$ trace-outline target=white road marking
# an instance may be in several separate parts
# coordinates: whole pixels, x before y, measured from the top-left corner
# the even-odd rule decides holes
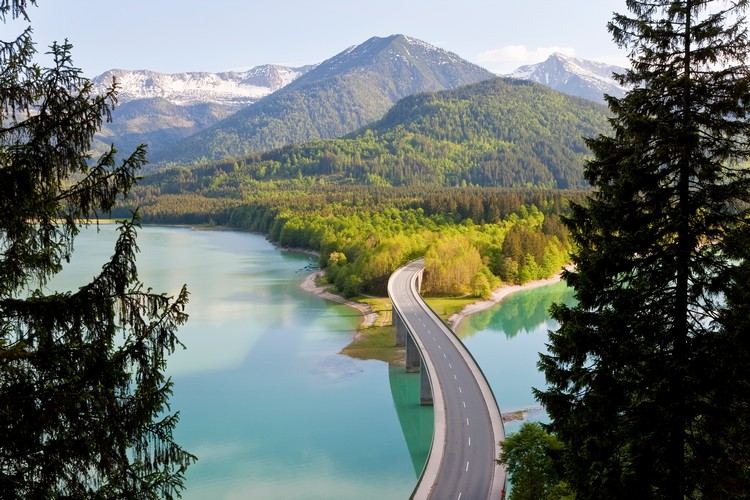
[[[447,357],[445,353],[443,353],[443,356],[446,360],[447,358]]]
[[[438,343],[438,348],[441,349],[442,349],[441,345],[439,344]]]
[[[457,380],[457,378],[456,374],[452,375],[454,376],[454,380]]]
[[[469,435],[468,440],[468,446],[471,447],[471,438]]]
[[[459,386],[458,389],[461,394],[462,391],[461,386]]]
[[[450,369],[452,369],[452,365],[449,361],[448,365]]]
[[[459,492],[457,499],[457,500],[461,500],[462,492]]]
[[[462,401],[464,409],[465,407],[466,409],[466,405],[465,401]]]
[[[468,472],[469,464],[469,460],[468,462],[467,460],[466,465],[465,471]]]
[[[466,424],[467,426],[471,425],[469,423],[469,419],[467,416],[466,420]]]

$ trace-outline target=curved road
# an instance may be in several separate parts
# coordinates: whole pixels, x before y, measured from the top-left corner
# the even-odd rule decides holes
[[[418,260],[395,271],[389,282],[389,293],[397,313],[402,318],[420,351],[423,369],[428,368],[435,409],[435,432],[428,462],[412,497],[453,500],[498,499],[503,497],[505,486],[505,469],[495,463],[504,435],[500,413],[486,379],[472,357],[460,341],[426,305],[417,292],[417,282],[423,270],[423,260]]]

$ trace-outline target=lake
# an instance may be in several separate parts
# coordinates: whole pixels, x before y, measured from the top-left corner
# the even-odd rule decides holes
[[[177,441],[200,459],[188,472],[184,499],[316,498],[404,499],[411,493],[429,447],[432,429],[432,409],[419,406],[418,374],[407,374],[380,361],[359,361],[337,353],[350,342],[359,319],[353,310],[324,301],[298,288],[313,261],[307,256],[281,251],[259,235],[229,231],[201,231],[188,228],[149,226],[139,231],[139,270],[143,281],[155,290],[176,293],[184,282],[190,289],[189,320],[178,335],[187,348],[171,356],[168,369],[175,383],[171,407],[182,415],[175,433]],[[77,238],[73,262],[50,287],[69,290],[89,281],[112,252],[116,226],[102,225],[99,234],[91,227]]]
[[[532,387],[545,388],[544,375],[537,369],[538,353],[547,351],[548,331],[556,329],[559,325],[548,315],[549,308],[554,303],[565,303],[569,305],[574,303],[573,291],[563,281],[553,284],[515,293],[507,297],[500,303],[491,308],[466,318],[459,327],[458,335],[476,359],[485,374],[503,413],[529,409],[528,421],[548,421],[547,416],[533,396]],[[518,430],[521,423],[515,421],[504,424],[508,433]]]
[[[176,293],[184,282],[190,287],[189,323],[180,329],[179,337],[187,347],[170,357],[168,371],[175,381],[171,407],[182,415],[175,433],[176,440],[200,459],[188,472],[184,499],[305,498],[404,499],[410,495],[429,449],[432,432],[432,408],[419,406],[419,376],[379,361],[353,359],[339,353],[351,340],[360,317],[352,310],[301,291],[299,284],[315,263],[312,257],[280,250],[258,235],[240,232],[176,227],[148,226],[139,231],[139,269],[143,281],[155,290]],[[544,378],[536,369],[537,352],[544,349],[547,330],[555,326],[546,313],[552,301],[570,301],[573,297],[563,283],[512,295],[496,307],[471,317],[462,324],[460,335],[486,374],[503,412],[536,406],[530,388],[543,386]],[[102,225],[99,232],[90,227],[79,235],[72,263],[50,286],[57,289],[72,289],[89,281],[112,252],[116,226]],[[510,422],[505,428],[514,430],[519,424]],[[544,419],[543,411],[530,417]]]

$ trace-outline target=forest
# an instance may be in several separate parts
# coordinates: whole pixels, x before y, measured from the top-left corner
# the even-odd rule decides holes
[[[585,192],[532,189],[433,188],[429,189],[358,186],[307,186],[289,183],[263,183],[241,197],[220,197],[209,189],[204,193],[163,194],[154,186],[137,188],[130,205],[119,207],[113,214],[121,217],[138,207],[144,222],[186,224],[219,224],[262,233],[282,247],[310,249],[320,253],[319,263],[339,292],[349,297],[365,293],[384,294],[388,277],[400,265],[424,255],[426,259],[426,291],[433,295],[467,295],[485,297],[501,282],[520,283],[549,276],[559,271],[568,261],[571,248],[567,232],[560,220],[570,200],[581,200]]]
[[[400,100],[380,121],[342,138],[287,147],[238,159],[185,166],[173,165],[150,172],[135,189],[129,203],[118,210],[121,216],[138,207],[145,222],[196,224],[219,224],[260,232],[282,246],[310,249],[320,253],[320,264],[340,293],[350,296],[366,293],[384,294],[388,275],[407,260],[426,256],[426,290],[429,294],[486,296],[501,282],[521,283],[555,274],[569,260],[570,242],[559,216],[566,213],[569,200],[582,201],[586,187],[581,168],[587,153],[584,139],[606,130],[606,111],[602,106],[564,95],[527,82],[498,78],[448,91],[420,94]]]
[[[300,180],[340,184],[380,186],[486,186],[504,187],[583,188],[588,185],[583,177],[583,165],[588,153],[583,137],[593,137],[608,130],[606,109],[601,105],[564,95],[538,85],[518,80],[498,78],[454,90],[420,94],[402,99],[379,121],[343,138],[315,141],[299,146],[289,146],[232,160],[205,163],[189,167],[174,165],[152,179],[166,186],[192,185],[192,189],[209,187],[233,191],[249,188],[257,181]]]

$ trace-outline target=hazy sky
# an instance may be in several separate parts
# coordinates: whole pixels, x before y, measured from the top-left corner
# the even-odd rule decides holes
[[[539,62],[555,50],[606,62],[624,62],[623,54],[613,43],[605,27],[613,11],[624,11],[625,0],[221,0],[39,0],[39,7],[29,10],[36,39],[41,49],[52,41],[67,38],[74,44],[74,61],[90,77],[111,68],[156,70],[165,72],[229,70],[269,63],[299,65],[319,62],[370,37],[401,33],[413,36],[452,51],[495,72],[508,72],[523,64]],[[0,39],[7,40],[15,36],[21,24],[0,25]]]

